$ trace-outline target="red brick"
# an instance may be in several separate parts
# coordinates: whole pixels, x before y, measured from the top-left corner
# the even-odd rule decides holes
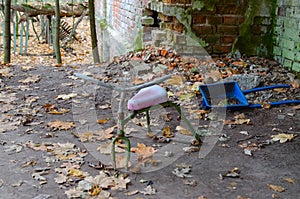
[[[223,15],[223,24],[228,25],[238,25],[239,23],[239,16],[235,15]]]
[[[216,5],[216,13],[219,14],[239,14],[237,13],[241,12],[241,10],[239,6],[235,5]]]
[[[222,36],[221,39],[221,43],[224,44],[233,44],[233,43],[235,40],[237,36],[233,36],[225,35],[227,36]]]
[[[213,53],[222,54],[231,52],[232,48],[232,45],[220,45],[216,44],[218,45],[213,45]]]
[[[220,16],[215,15],[213,16],[207,16],[207,23],[211,25],[217,25],[222,24],[222,17]]]
[[[220,35],[214,34],[210,35],[208,35],[204,37],[204,38],[206,42],[211,44],[212,43],[218,43],[220,40]]]
[[[195,24],[197,25],[192,25],[192,29],[198,34],[203,35],[204,33],[204,35],[208,34],[212,34],[213,32],[213,27],[210,25],[203,25]]]
[[[192,19],[192,23],[195,24],[205,24],[206,22],[206,16],[204,15],[194,15]]]
[[[221,25],[217,26],[217,33],[228,35],[237,35],[239,34],[239,30],[238,26],[233,26],[227,25],[229,26],[224,25]]]
[[[184,4],[191,4],[192,2],[192,0],[177,0],[177,3]]]

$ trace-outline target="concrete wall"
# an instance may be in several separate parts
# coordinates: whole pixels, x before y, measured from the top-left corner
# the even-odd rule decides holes
[[[286,67],[294,70],[300,72],[300,0],[278,0],[278,5],[276,14],[277,18],[276,26],[274,28],[274,55],[275,59],[279,61]]]

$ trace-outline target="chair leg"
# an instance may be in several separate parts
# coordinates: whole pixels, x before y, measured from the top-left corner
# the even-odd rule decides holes
[[[147,126],[148,132],[151,132],[150,123],[150,117],[149,110],[146,110],[146,114]]]
[[[175,108],[181,117],[187,125],[189,129],[193,135],[196,140],[201,144],[202,143],[199,133],[198,135],[189,121],[182,112],[180,107],[176,104],[172,102],[169,101],[167,104],[168,106],[172,106],[175,107]]]
[[[128,168],[130,158],[130,154],[131,148],[130,140],[126,137],[123,135],[119,135],[113,139],[112,142],[111,154],[112,158],[113,166],[115,170],[116,168],[116,164],[115,147],[115,143],[119,140],[124,140],[126,145],[126,170],[128,170],[129,166]]]

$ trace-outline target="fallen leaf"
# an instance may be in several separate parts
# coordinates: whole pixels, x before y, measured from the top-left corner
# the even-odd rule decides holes
[[[74,187],[70,189],[66,191],[65,190],[65,194],[66,194],[68,198],[81,198],[82,192],[81,190],[76,190],[76,188]]]
[[[115,128],[117,128],[117,125],[113,126],[103,131],[100,131],[94,134],[98,137],[95,139],[102,141],[106,139],[109,139],[113,137],[113,134],[112,134]]]
[[[175,134],[171,133],[170,126],[166,126],[162,131],[162,136],[166,137],[167,138],[171,138],[175,136],[173,135]]]
[[[106,119],[101,119],[97,120],[97,123],[102,124],[103,124],[109,121],[111,119],[109,118],[104,118]]]
[[[1,68],[0,71],[0,75],[4,77],[8,77],[8,78],[13,76],[12,72],[11,74],[11,69],[7,67],[3,68]]]
[[[183,178],[191,178],[192,176],[187,173],[190,173],[191,169],[192,168],[186,167],[184,168],[175,168],[174,171],[171,172],[178,177]]]
[[[24,167],[32,166],[32,167],[36,165],[37,161],[33,160],[30,160],[26,162],[21,166]]]
[[[17,81],[24,84],[34,83],[38,83],[36,82],[40,81],[40,76],[39,75],[36,75],[28,77],[25,79]]]
[[[10,152],[15,151],[15,153],[18,153],[22,150],[23,146],[18,144],[14,144],[12,145],[5,146],[7,145],[3,146],[5,147],[5,151],[4,149],[5,152]]]
[[[280,186],[269,184],[266,185],[272,190],[278,192],[284,192],[285,190],[285,188],[281,186]]]
[[[138,159],[139,161],[143,161],[144,160],[152,157],[152,155],[156,152],[156,148],[155,150],[152,146],[146,146],[146,145],[142,143],[138,143],[137,146],[137,148],[131,148],[131,151],[135,153],[135,152],[138,153]]]
[[[100,191],[101,193],[101,189],[97,184],[93,184],[91,188],[88,192],[90,196],[95,196],[99,195]]]
[[[238,168],[236,167],[226,173],[221,175],[223,176],[221,177],[225,177],[238,178],[240,177],[240,172]]]
[[[36,179],[34,180],[42,181],[46,181],[46,178],[44,177],[39,173],[33,173],[32,176],[32,178]]]
[[[296,182],[296,180],[292,178],[287,177],[283,179],[286,180],[284,181],[291,183],[291,184],[295,184]]]
[[[183,79],[181,76],[173,76],[173,77],[165,81],[167,82],[167,83],[171,85],[175,85],[179,86],[182,85],[184,80]]]
[[[139,190],[133,190],[135,191],[126,192],[125,195],[127,196],[131,196],[139,193]]]
[[[272,141],[276,142],[277,141],[281,142],[279,143],[284,143],[288,141],[292,141],[294,137],[295,139],[296,135],[292,134],[278,133],[280,134],[275,135],[271,135]]]
[[[74,127],[75,127],[75,126],[74,122],[63,122],[58,120],[56,120],[52,122],[49,122],[47,125],[54,130],[68,130]]]
[[[48,112],[48,114],[54,114],[59,115],[67,113],[71,110],[68,109],[61,108],[57,110],[55,109],[54,109]]]
[[[106,104],[104,105],[97,106],[101,109],[107,109],[111,108],[111,105],[109,104]]]
[[[178,131],[182,134],[185,135],[192,136],[192,133],[181,126],[177,126],[176,129]]]
[[[93,137],[93,133],[91,132],[87,132],[79,134],[79,137],[81,142],[85,142],[92,141]]]
[[[68,175],[71,176],[75,177],[82,178],[84,177],[84,173],[80,170],[76,169],[71,169],[68,171]]]
[[[56,96],[55,99],[59,100],[60,99],[64,100],[68,100],[77,96],[77,94],[75,93],[71,93],[69,94],[64,94]]]
[[[155,195],[157,191],[156,191],[155,187],[154,189],[151,185],[149,185],[143,190],[145,191],[140,191],[140,193],[143,193],[145,195]]]
[[[183,182],[183,184],[191,186],[197,186],[197,181],[193,179],[192,180],[190,179],[184,179]]]
[[[68,178],[66,175],[62,174],[58,174],[56,178],[54,178],[55,182],[59,184],[62,184],[66,182]]]
[[[181,94],[179,98],[180,101],[189,102],[190,102],[195,95],[194,93],[184,93],[186,94]]]
[[[224,120],[224,125],[241,125],[243,124],[252,125],[252,123],[250,119],[238,119],[234,120]]]
[[[12,184],[11,185],[11,186],[15,187],[19,187],[25,182],[21,180],[20,180],[19,181]]]

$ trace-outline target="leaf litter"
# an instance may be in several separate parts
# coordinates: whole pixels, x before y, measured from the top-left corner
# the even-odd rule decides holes
[[[205,78],[200,74],[195,73],[191,73],[189,76],[184,78],[180,76],[179,77],[185,81],[190,79],[192,83],[193,82],[198,81],[201,85],[204,81],[213,81],[222,79],[222,78],[230,76],[234,74],[242,73],[241,68],[245,71],[249,70],[253,61],[254,60],[246,61],[235,61],[235,60],[227,58],[223,60],[216,60],[216,64],[220,67],[218,69],[208,74]],[[74,147],[73,145],[69,145],[69,147],[64,146],[60,146],[54,143],[36,143],[31,145],[34,150],[41,150],[46,151],[52,153],[61,161],[77,161],[75,157],[72,153],[72,150],[75,154],[80,152],[74,152],[72,147]],[[108,194],[97,185],[93,184],[88,190],[83,191],[80,189],[73,188],[69,190],[79,197],[81,197],[83,192],[89,196],[93,196],[95,195],[108,197]],[[160,56],[160,61],[164,64],[166,64],[168,68],[173,70],[177,68],[184,62],[174,55],[174,60],[177,60],[177,62],[169,62],[167,59],[163,60],[169,53],[169,55],[173,52],[169,52],[165,49],[157,49]],[[180,93],[180,92],[175,90],[173,97],[175,101],[183,104],[191,100],[191,98],[196,96],[187,92]],[[280,69],[277,76],[272,71],[272,74],[267,76],[262,75],[263,84],[268,85],[272,83],[276,80],[274,78],[271,82],[270,78],[276,76],[278,82],[283,82],[287,81],[282,77]],[[249,119],[246,118],[242,119],[236,119],[231,121],[233,125],[249,124]],[[132,58],[137,59],[141,58],[146,61],[151,60],[144,57],[139,57],[139,55],[147,54],[147,51],[143,51],[145,52],[135,54],[131,54]],[[259,73],[263,74],[267,74],[258,63],[252,71],[260,71]],[[74,97],[66,95],[56,97],[56,100],[68,100]],[[29,84],[40,81],[33,78],[20,83]],[[13,75],[12,70],[7,70],[3,72],[2,76],[6,75],[11,77]],[[180,82],[179,78],[173,82],[171,86],[176,87],[180,87],[179,82]],[[73,58],[66,59],[66,63],[73,63],[75,59],[78,63],[79,59],[73,57]],[[48,114],[59,114],[64,111],[59,109],[54,109],[52,113],[51,112]],[[289,92],[280,92],[280,96],[286,96],[290,99]],[[192,64],[183,64],[182,67],[185,70],[191,67]],[[204,112],[199,119],[207,119]],[[121,57],[115,59],[120,64],[122,59]],[[82,161],[80,161],[75,164],[79,166],[79,170]],[[62,154],[60,153],[66,149],[67,154]],[[261,98],[257,101],[261,102],[266,99]],[[51,61],[44,61],[41,63],[51,63]],[[189,89],[193,92],[197,92],[197,89],[192,91],[191,87]],[[154,55],[150,53],[152,59],[154,59]],[[139,83],[138,80],[134,80],[134,83]],[[105,109],[106,108],[110,108],[110,105],[106,105]],[[297,86],[297,84],[293,84],[295,89]],[[63,129],[58,128],[57,130],[62,130],[65,128],[61,127]],[[250,98],[255,99],[256,95]],[[155,49],[150,49],[150,51],[155,51]],[[37,63],[37,59],[32,61]],[[60,148],[64,148],[58,150],[55,148]],[[22,69],[25,70],[31,70],[30,68],[28,69]],[[70,127],[65,127],[68,130]],[[53,130],[56,128],[55,124]],[[16,126],[18,125],[16,122]]]

